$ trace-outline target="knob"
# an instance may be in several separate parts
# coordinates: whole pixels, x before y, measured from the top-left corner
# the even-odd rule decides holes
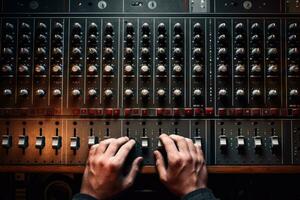
[[[93,34],[91,34],[88,38],[88,42],[93,45],[96,45],[97,41],[97,36]],[[106,38],[104,42],[106,46],[108,46],[106,40]]]
[[[112,48],[105,48],[104,53],[104,55],[105,59],[109,60],[113,58],[113,52]]]
[[[273,58],[278,56],[278,49],[276,48],[269,48],[268,51],[268,53],[267,53],[269,57],[272,57]]]
[[[12,71],[12,67],[9,65],[3,65],[2,70],[3,73],[8,73]]]
[[[96,33],[98,29],[98,27],[96,23],[92,22],[89,26],[89,31],[93,33]]]
[[[81,24],[78,23],[74,23],[73,27],[73,31],[78,33],[79,32],[80,32],[82,27]]]
[[[244,73],[246,70],[244,65],[243,64],[239,64],[235,67],[237,68],[235,69],[237,73]]]
[[[227,55],[227,48],[220,48],[218,51],[218,55],[223,57]]]
[[[3,94],[5,96],[11,96],[12,94],[12,93],[11,89],[4,89]]]
[[[256,32],[260,31],[260,27],[259,23],[255,23],[251,25],[251,28],[252,32]]]
[[[227,42],[227,38],[225,34],[223,34],[219,36],[218,39],[218,43],[222,43],[223,44]]]
[[[132,48],[126,48],[125,51],[125,57],[128,61],[129,60],[133,59],[133,52]]]
[[[88,50],[88,54],[90,58],[91,57],[95,58],[96,57],[98,52],[97,53],[97,49],[93,48],[89,48]]]
[[[12,57],[13,55],[13,50],[10,48],[3,48],[3,55],[6,57]]]
[[[37,38],[38,42],[41,44],[45,44],[47,40],[47,37],[44,35],[40,34]]]
[[[81,71],[81,67],[78,65],[73,65],[71,69],[72,72],[75,73],[79,73]]]
[[[21,31],[25,32],[29,32],[30,30],[30,25],[26,23],[22,22],[24,23],[21,23],[21,27],[20,25]]]
[[[57,89],[53,90],[53,96],[58,97],[60,97],[62,94],[61,90]]]
[[[252,43],[257,43],[261,40],[260,39],[259,35],[253,35],[250,40]]]
[[[290,35],[288,39],[288,42],[291,43],[295,43],[297,40],[297,35]]]
[[[290,90],[289,96],[290,95],[291,97],[295,97],[299,95],[299,94],[298,90],[294,89]]]
[[[164,65],[158,65],[157,70],[159,73],[165,73],[166,69]]]
[[[277,39],[276,35],[273,34],[267,37],[267,40],[269,43],[273,43],[277,41]]]
[[[45,67],[43,65],[37,64],[35,68],[35,72],[37,73],[41,73],[45,71]]]
[[[149,90],[145,89],[142,89],[141,92],[141,96],[144,97],[148,97],[149,95]]]
[[[106,97],[111,97],[113,94],[112,90],[108,89],[104,91],[105,98]]]
[[[202,93],[200,89],[195,89],[193,93],[194,96],[197,97],[201,96]]]
[[[180,65],[176,65],[173,67],[173,71],[176,73],[178,73],[182,72],[182,67]]]
[[[5,45],[6,44],[12,44],[13,42],[14,41],[12,36],[8,34],[6,34],[4,38]]]
[[[227,27],[226,23],[221,23],[220,25],[219,23],[218,30],[220,32],[226,32],[227,31]]]
[[[105,37],[105,41],[104,41],[106,46],[109,47],[111,47],[113,43],[113,37],[110,35],[106,35]]]
[[[55,57],[60,58],[62,57],[62,50],[59,48],[53,48],[53,51],[52,52]]]
[[[47,25],[43,23],[39,23],[37,27],[39,30],[39,31],[43,32],[47,31]]]
[[[125,96],[127,97],[131,97],[133,95],[133,91],[130,89],[126,89],[124,93]]]
[[[129,34],[133,34],[134,30],[134,28],[133,24],[129,22],[128,24],[127,22],[126,29],[127,33]]]
[[[176,23],[174,26],[174,30],[175,34],[180,34],[182,31],[182,27],[180,23]]]
[[[182,40],[182,36],[179,34],[178,34],[174,36],[174,43],[177,45],[181,45]]]
[[[227,66],[228,65],[222,64],[220,66],[219,64],[218,71],[220,73],[226,73],[228,71]]]
[[[174,58],[179,59],[182,57],[182,50],[179,48],[175,48],[173,52]]]
[[[46,56],[46,52],[45,48],[37,48],[36,54],[40,57],[45,57]]]
[[[107,23],[105,27],[105,33],[111,35],[113,34],[113,27],[112,23]]]
[[[29,44],[30,42],[30,36],[26,34],[24,34],[21,36],[21,40],[22,44]]]
[[[20,55],[22,57],[28,57],[29,55],[29,49],[27,48],[20,48],[19,56]]]
[[[193,55],[195,59],[197,59],[201,58],[202,54],[203,53],[201,48],[195,48],[193,52]]]
[[[257,73],[261,72],[261,66],[257,64],[253,64],[255,65],[252,65],[251,72],[253,73]]]
[[[289,66],[289,72],[292,73],[299,73],[299,66],[294,64],[293,64]]]
[[[236,52],[235,53],[236,56],[240,58],[246,55],[244,54],[246,53],[244,48],[237,48]]]
[[[157,55],[158,53],[158,58],[161,60],[165,58],[166,57],[166,53],[164,48],[158,48]]]
[[[243,23],[240,23],[236,24],[235,28],[236,32],[240,32],[245,30],[244,24]]]
[[[46,96],[45,95],[45,91],[41,89],[39,89],[36,91],[36,95],[40,97]]]
[[[243,43],[244,39],[244,36],[241,34],[237,35],[235,38],[235,42],[238,43]]]
[[[159,34],[164,34],[166,31],[166,27],[164,23],[160,23],[158,26],[158,30]]]
[[[149,69],[148,65],[142,65],[141,70],[141,71],[143,74],[147,74],[148,73],[150,69]]]
[[[94,89],[90,89],[88,92],[88,95],[91,97],[96,97],[97,93],[98,92]]]
[[[144,23],[142,26],[142,30],[143,34],[149,34],[150,30],[150,27],[148,23]]]
[[[277,65],[273,64],[271,64],[270,66],[269,64],[268,71],[270,73],[277,73],[278,71],[279,70]]]
[[[288,52],[289,57],[292,58],[297,58],[299,56],[299,52],[298,48],[290,48]]]
[[[124,69],[125,73],[130,74],[133,72],[133,68],[132,65],[126,65]]]
[[[245,93],[243,89],[238,89],[236,92],[236,96],[241,97],[242,97],[246,94]]]
[[[165,47],[166,40],[165,36],[161,34],[161,35],[158,36],[158,42],[159,46],[163,47],[164,45]]]
[[[176,97],[180,97],[182,95],[182,91],[180,89],[176,89],[173,91],[173,95]]]
[[[5,28],[6,32],[12,32],[14,29],[14,25],[10,23],[7,22],[5,25]]]
[[[195,46],[199,46],[200,45],[202,41],[201,42],[202,39],[200,35],[198,34],[199,35],[195,35],[193,39],[193,41],[195,45]]]
[[[142,38],[142,44],[144,47],[148,47],[149,45],[149,41],[150,39],[148,35],[143,35]]]
[[[276,90],[273,89],[269,91],[268,95],[269,97],[273,97],[278,95],[277,90]]]
[[[104,73],[108,74],[113,72],[113,67],[110,65],[106,65],[104,68]]]
[[[80,96],[81,92],[79,91],[81,90],[75,89],[72,91],[72,95],[75,97],[76,97]]]
[[[19,91],[19,95],[25,97],[26,95],[27,97],[29,93],[27,89],[22,89]]]
[[[126,44],[129,48],[130,47],[133,45],[133,36],[129,34],[126,36]]]
[[[252,92],[252,96],[255,97],[261,96],[261,91],[258,89],[254,89]]]
[[[54,30],[55,32],[60,33],[63,31],[63,25],[61,23],[57,22],[56,22],[54,26]]]
[[[164,97],[165,95],[165,90],[161,89],[160,88],[157,92],[157,95],[160,97]]]
[[[90,65],[88,68],[88,72],[91,73],[96,73],[97,71],[97,67],[94,65]]]
[[[200,23],[196,23],[195,25],[194,23],[193,32],[194,30],[194,35],[202,33],[201,32],[201,24]]]
[[[80,44],[81,42],[81,36],[77,34],[76,34],[74,35],[73,35],[72,39],[72,43],[75,44]]]
[[[81,50],[78,48],[73,48],[72,51],[72,55],[75,57],[80,57],[81,55]]]
[[[25,73],[29,71],[27,70],[29,70],[27,66],[23,64],[19,65],[19,72],[21,73]]]
[[[259,48],[253,48],[251,51],[251,55],[252,57],[256,57],[256,58],[260,56],[261,54],[261,49]]]
[[[204,68],[200,65],[199,64],[195,65],[193,69],[194,73],[201,73],[203,69]]]
[[[273,32],[272,33],[276,31],[277,27],[276,23],[272,23],[270,24],[269,24],[267,28],[269,32]]]
[[[143,60],[148,60],[150,55],[149,49],[147,48],[142,48],[141,52],[141,56]]]
[[[220,91],[219,89],[218,95],[221,97],[225,97],[227,95],[227,91],[225,89],[221,89]]]

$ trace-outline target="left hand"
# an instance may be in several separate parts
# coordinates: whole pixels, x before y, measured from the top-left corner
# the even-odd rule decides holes
[[[142,157],[139,157],[134,160],[128,175],[124,176],[122,173],[122,168],[127,157],[129,153],[134,146],[136,141],[131,140],[127,137],[120,137],[122,138],[115,139],[113,138],[105,140],[96,145],[92,146],[89,155],[84,173],[83,178],[81,189],[81,193],[90,195],[97,199],[102,200],[107,200],[111,198],[124,190],[128,188],[132,185],[139,170],[139,166],[142,160]]]

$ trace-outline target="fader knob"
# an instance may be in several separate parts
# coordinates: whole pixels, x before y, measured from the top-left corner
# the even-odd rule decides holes
[[[108,89],[104,91],[105,98],[106,97],[111,97],[113,94],[112,90]]]
[[[73,65],[71,69],[73,73],[77,73],[81,71],[81,67],[78,65]]]
[[[203,69],[204,68],[200,65],[199,64],[195,65],[193,69],[194,73],[201,73]]]
[[[295,97],[299,95],[299,94],[298,90],[294,89],[292,89],[289,94],[291,97]]]
[[[200,89],[195,89],[193,93],[194,96],[197,97],[201,96],[202,93]]]
[[[59,65],[55,65],[52,67],[52,71],[55,73],[57,73],[62,71],[62,67]]]
[[[221,97],[225,97],[227,95],[227,91],[225,89],[221,89],[220,91],[219,89],[218,95]]]
[[[243,97],[245,94],[244,90],[240,89],[239,88],[236,92],[236,96],[241,97]]]
[[[97,67],[94,65],[90,65],[88,68],[88,72],[91,73],[96,73],[97,71]]]
[[[45,95],[45,91],[41,89],[39,89],[36,91],[36,95],[40,97],[46,96]]]
[[[133,91],[130,89],[126,89],[124,93],[125,96],[127,97],[131,97],[133,95]]]
[[[75,89],[72,91],[72,95],[75,97],[76,97],[80,96],[81,92],[79,91],[81,90]]]
[[[23,64],[22,63],[19,67],[19,72],[21,73],[25,73],[29,71],[27,70],[29,70],[27,66]]]
[[[157,95],[160,97],[164,97],[165,95],[165,90],[161,89],[160,88],[157,92]]]
[[[97,95],[97,91],[95,89],[91,89],[88,91],[88,95],[91,97],[95,97]]]
[[[269,91],[268,94],[269,97],[273,97],[278,95],[277,90],[272,89],[272,90]]]
[[[150,69],[149,69],[148,65],[142,65],[141,70],[141,71],[143,74],[147,74],[148,73]]]
[[[112,73],[113,69],[114,68],[110,65],[106,65],[104,68],[104,73],[108,74],[111,73]]]
[[[289,66],[289,72],[292,73],[299,73],[300,69],[299,71],[299,66],[294,64],[293,64]]]
[[[41,73],[45,71],[45,67],[43,65],[37,64],[35,67],[35,72],[37,73]]]
[[[182,72],[182,67],[180,65],[176,65],[173,67],[173,71],[176,73],[178,73]]]
[[[53,90],[53,96],[58,97],[62,95],[62,94],[61,90],[57,89]]]
[[[29,93],[27,89],[22,89],[19,91],[19,95],[23,97],[29,96],[28,95]]]
[[[180,97],[182,95],[182,91],[180,89],[176,89],[173,91],[173,95],[176,97]]]
[[[252,96],[255,97],[261,96],[261,91],[258,89],[254,89],[252,92]]]
[[[158,65],[157,70],[159,73],[165,73],[166,69],[164,65]]]
[[[148,97],[149,95],[149,90],[145,89],[141,90],[141,96],[144,97]]]
[[[9,65],[3,65],[2,70],[2,72],[7,73],[12,71],[12,67]]]
[[[11,96],[12,94],[12,93],[11,89],[4,89],[3,94],[5,96]]]

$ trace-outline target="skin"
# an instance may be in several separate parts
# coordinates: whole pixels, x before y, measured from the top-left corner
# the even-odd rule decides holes
[[[130,187],[134,182],[136,176],[139,171],[143,158],[139,157],[134,160],[128,175],[124,176],[122,172],[122,168],[130,151],[135,146],[135,141],[125,137],[115,139],[113,138],[105,140],[94,146],[90,149],[89,155],[83,177],[81,189],[81,193],[90,195],[99,200],[106,200],[110,199],[116,195]],[[201,147],[193,144],[192,140],[176,135],[171,135],[161,134],[160,139],[165,148],[167,155],[168,166],[166,167],[162,154],[158,151],[154,151],[154,155],[156,160],[156,167],[161,181],[171,192],[181,197],[186,195],[189,193],[198,189],[207,187],[207,171],[202,150]]]

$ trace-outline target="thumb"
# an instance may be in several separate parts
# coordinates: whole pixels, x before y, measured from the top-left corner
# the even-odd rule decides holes
[[[161,180],[165,180],[166,178],[167,173],[164,161],[162,154],[158,151],[154,151],[154,153],[156,160],[156,164],[157,170],[159,174]]]
[[[140,167],[140,165],[143,159],[142,157],[139,157],[135,159],[132,164],[130,171],[126,177],[125,178],[123,182],[123,188],[125,189],[131,186],[134,182],[136,176],[139,171]]]

